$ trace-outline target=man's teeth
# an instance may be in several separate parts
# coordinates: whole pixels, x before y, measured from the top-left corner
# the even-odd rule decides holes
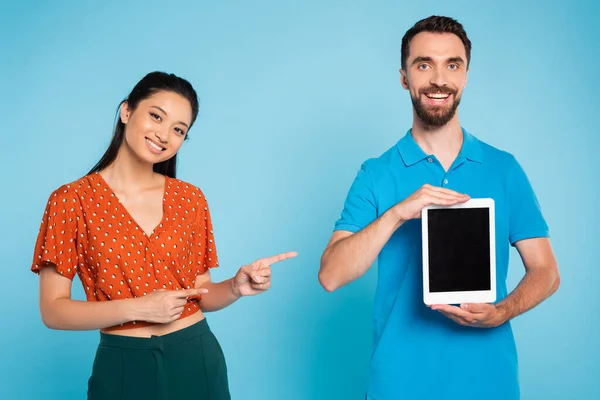
[[[157,149],[155,150],[162,151],[163,149],[163,148],[158,146],[154,143],[151,141],[147,139],[146,140],[152,148]]]
[[[449,95],[448,93],[435,93],[433,94],[427,94],[426,93],[427,97],[437,99],[444,99],[450,96]]]

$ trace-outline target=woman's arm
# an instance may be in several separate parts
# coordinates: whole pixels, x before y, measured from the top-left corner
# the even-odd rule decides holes
[[[194,289],[174,291],[159,291],[153,292],[146,296],[132,299],[90,302],[71,299],[71,291],[72,281],[58,273],[54,267],[50,266],[40,269],[40,309],[42,321],[48,328],[60,330],[90,330],[101,329],[132,321],[143,321],[159,323],[167,323],[178,319],[182,312],[187,301],[187,297],[196,296],[208,291],[204,289]]]
[[[233,278],[217,283],[211,282],[210,270],[197,277],[195,283],[196,288],[205,288],[209,290],[209,295],[203,295],[200,301],[200,306],[203,311],[208,312],[217,311],[230,305],[243,296],[250,296],[259,294],[269,289],[271,282],[271,265],[283,260],[294,257],[298,254],[294,252],[289,252],[274,256],[260,259],[248,265],[242,266]]]
[[[210,294],[201,296],[200,306],[203,312],[212,312],[220,310],[229,306],[241,297],[241,294],[234,289],[234,277],[218,283],[211,281],[210,272],[209,271],[197,277],[195,287],[202,287],[208,289]]]

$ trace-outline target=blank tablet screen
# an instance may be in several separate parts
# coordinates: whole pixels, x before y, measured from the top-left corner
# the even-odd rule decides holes
[[[429,260],[429,292],[477,291],[491,289],[490,268],[490,253],[489,208],[455,208],[453,209],[434,209],[428,210],[428,238]]]

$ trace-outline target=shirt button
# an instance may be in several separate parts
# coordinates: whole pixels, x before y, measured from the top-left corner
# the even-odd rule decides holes
[[[448,184],[448,179],[444,179],[443,183],[446,184]]]
[[[430,163],[434,161],[433,160],[430,156],[428,159],[427,157],[427,161]]]

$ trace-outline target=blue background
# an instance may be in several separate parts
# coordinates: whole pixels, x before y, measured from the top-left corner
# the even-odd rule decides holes
[[[192,81],[201,98],[200,116],[180,154],[179,177],[201,187],[210,201],[221,265],[212,276],[218,281],[232,276],[241,264],[282,251],[295,250],[301,254],[295,259],[275,266],[274,287],[262,296],[245,299],[208,318],[227,355],[233,399],[362,399],[371,346],[371,310],[376,280],[374,267],[363,278],[329,295],[317,283],[319,260],[360,163],[390,148],[412,124],[411,99],[398,82],[401,35],[416,21],[432,14],[450,15],[463,23],[473,43],[471,72],[460,110],[462,125],[484,141],[513,153],[525,168],[543,206],[562,273],[562,285],[556,296],[513,322],[519,352],[522,399],[600,399],[598,270],[600,226],[598,203],[600,172],[598,118],[599,111],[600,9],[593,1],[412,2],[286,1],[164,2],[158,1],[86,3],[62,1],[38,2],[23,0],[0,4],[0,127],[3,145],[0,247],[3,258],[0,300],[0,397],[4,399],[83,399],[99,333],[50,331],[42,325],[38,310],[38,278],[29,271],[34,243],[45,203],[52,190],[85,174],[109,144],[117,104],[144,74],[155,69],[173,72]],[[522,276],[524,267],[513,249],[508,287],[513,288]],[[77,278],[74,285],[76,298],[84,298]],[[464,386],[469,387],[469,371],[464,371]]]

